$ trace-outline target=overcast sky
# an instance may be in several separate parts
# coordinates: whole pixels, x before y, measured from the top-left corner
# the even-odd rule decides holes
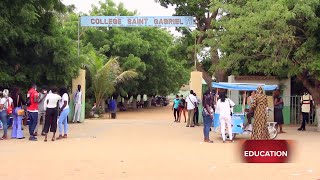
[[[125,8],[131,11],[137,10],[138,11],[138,15],[145,16],[170,16],[174,14],[174,7],[165,8],[161,6],[153,0],[112,0],[117,3],[117,4],[121,2],[124,4]],[[91,8],[92,3],[93,4],[98,4],[99,0],[62,0],[63,4],[69,5],[73,4],[77,7],[76,11],[79,12],[83,12],[88,13]],[[106,0],[101,0],[104,1]]]
[[[117,5],[121,2],[124,4],[125,8],[131,11],[137,10],[139,16],[172,16],[175,12],[174,7],[165,8],[160,5],[153,0],[113,0]],[[62,0],[63,4],[69,5],[74,4],[76,8],[76,12],[80,12],[89,13],[92,4],[98,5],[99,0]],[[177,36],[181,36],[180,32],[175,31],[175,28],[167,28],[173,35]],[[104,1],[106,0],[101,0]]]

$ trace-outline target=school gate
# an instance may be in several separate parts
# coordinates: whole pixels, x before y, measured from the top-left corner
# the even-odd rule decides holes
[[[167,28],[174,27],[196,27],[194,17],[190,16],[81,16],[78,25],[78,59],[80,55],[80,26],[83,27],[163,27]],[[76,90],[79,83],[82,87],[82,102],[81,121],[85,120],[85,86],[86,88],[85,79],[85,70],[81,69],[79,76],[72,81],[72,92],[73,94]],[[199,97],[202,97],[202,73],[195,71],[191,73],[191,87]],[[73,117],[74,111],[73,103],[69,103],[71,107],[71,112],[69,116],[70,121]],[[202,116],[199,116],[199,122],[202,122]],[[73,95],[71,101],[73,102]],[[198,109],[202,109],[201,107]]]

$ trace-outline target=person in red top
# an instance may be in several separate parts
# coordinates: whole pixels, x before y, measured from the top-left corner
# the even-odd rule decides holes
[[[29,120],[29,132],[30,136],[29,140],[33,141],[37,141],[37,139],[34,135],[34,132],[37,124],[38,118],[38,99],[39,95],[36,89],[38,89],[37,88],[36,84],[33,83],[27,94],[27,102],[28,108],[27,108]]]

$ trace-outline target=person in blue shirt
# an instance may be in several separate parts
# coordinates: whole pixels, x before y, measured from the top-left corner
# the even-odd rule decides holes
[[[175,121],[173,122],[178,122],[179,118],[179,110],[180,100],[178,95],[176,95],[176,97],[173,102],[172,110],[174,111],[174,115]]]

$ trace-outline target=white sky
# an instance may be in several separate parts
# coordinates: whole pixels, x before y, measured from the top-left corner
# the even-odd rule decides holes
[[[125,8],[131,11],[137,10],[138,11],[138,15],[145,16],[170,16],[174,14],[175,13],[174,8],[174,7],[165,8],[161,6],[153,0],[113,0],[117,5],[121,2],[124,4]],[[63,4],[69,5],[73,4],[75,5],[77,9],[76,10],[77,12],[81,12],[88,13],[91,8],[92,3],[93,4],[97,5],[99,1],[100,0],[62,0]],[[102,0],[103,2],[106,0]]]

